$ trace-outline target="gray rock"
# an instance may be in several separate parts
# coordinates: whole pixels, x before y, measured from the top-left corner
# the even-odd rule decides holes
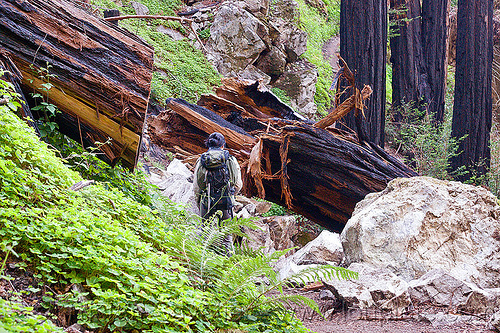
[[[464,324],[479,325],[484,324],[484,321],[478,319],[477,317],[465,315],[447,314],[443,312],[435,313],[426,313],[420,314],[421,320],[431,323],[432,326],[436,328],[443,328],[451,326],[456,327]]]
[[[243,207],[250,204],[254,204],[254,200],[241,195],[236,195],[235,198],[235,200],[243,205]]]
[[[264,33],[267,29],[259,20],[243,9],[234,3],[228,2],[224,2],[216,14],[210,29],[211,35],[207,42],[206,47],[210,54],[206,56],[213,61],[218,70],[222,75],[227,76],[232,72],[238,72],[243,70],[257,59],[262,51],[266,49],[266,45],[259,35]]]
[[[242,8],[243,8],[248,11],[254,13],[259,12],[263,14],[266,14],[268,10],[269,4],[269,0],[246,0],[244,1],[238,1],[237,4]]]
[[[270,236],[269,226],[260,220],[253,221],[257,225],[257,229],[251,229],[243,226],[243,231],[247,237],[243,241],[246,245],[253,249],[262,249],[263,252],[267,254],[275,252],[274,243]]]
[[[459,309],[465,313],[482,314],[491,314],[496,312],[500,310],[500,288],[488,288],[486,289],[478,289],[474,290],[469,294],[465,303],[459,305]]]
[[[408,284],[403,280],[388,270],[383,268],[375,268],[365,264],[359,263],[354,263],[347,269],[358,272],[359,276],[358,280],[340,280],[334,279],[323,282],[328,289],[332,291],[336,298],[344,301],[347,306],[354,306],[363,309],[380,309],[390,311],[396,315],[402,314],[411,304],[411,300],[408,291]]]
[[[283,45],[287,55],[287,62],[295,62],[307,49],[307,33],[306,33],[298,28],[298,24],[300,15],[297,2],[293,0],[279,0],[273,3],[273,7],[270,19],[272,26],[276,28],[279,32],[276,45]]]
[[[184,163],[177,159],[173,159],[168,166],[166,170],[168,174],[175,175],[181,175],[187,178],[191,177],[193,174],[185,165]]]
[[[174,29],[168,28],[162,25],[160,25],[155,29],[159,32],[167,35],[173,39],[173,40],[177,41],[181,40],[185,38],[183,34],[182,34],[178,31]]]
[[[334,300],[335,298],[335,297],[331,291],[327,289],[323,289],[322,291],[321,289],[319,296],[320,300]]]
[[[293,238],[297,233],[298,231],[296,220],[294,216],[275,216],[271,217],[265,218],[264,217],[263,222],[269,225],[270,232],[271,238],[275,245],[276,250],[281,250],[288,249],[294,247]]]
[[[261,85],[267,85],[271,81],[271,77],[253,65],[248,65],[245,69],[238,71],[230,71],[227,76],[231,76],[236,77],[240,79],[252,81],[260,81]]]
[[[286,56],[285,52],[281,50],[281,48],[275,46],[271,46],[270,51],[260,58],[255,66],[264,72],[269,75],[278,76],[284,72],[286,64]]]
[[[425,303],[429,302],[437,306],[448,306],[455,307],[466,302],[469,295],[473,290],[478,288],[472,285],[467,284],[454,278],[444,271],[440,269],[436,269],[429,272],[417,280],[409,281],[409,290],[411,298],[414,304]]]
[[[351,219],[347,223],[341,236],[347,263],[364,262],[379,267],[386,267],[409,281],[420,277],[432,269],[441,268],[460,281],[475,283],[479,288],[493,288],[500,287],[500,222],[500,209],[497,198],[484,188],[425,177],[398,178],[390,182],[384,191],[367,195],[365,199],[357,204]]]
[[[149,14],[149,10],[148,7],[138,2],[134,1],[132,1],[131,3],[130,1],[130,5],[135,11],[137,16],[138,15],[147,15]]]
[[[86,332],[85,328],[81,325],[77,323],[74,324],[64,329],[65,332],[70,333],[82,333]]]
[[[208,12],[199,11],[194,14],[193,15],[191,18],[195,23],[206,23],[210,20],[210,16]]]
[[[256,215],[261,215],[267,213],[270,209],[272,205],[272,203],[265,201],[260,201],[262,202],[257,202],[256,207]]]
[[[278,18],[288,23],[297,23],[300,15],[299,11],[298,4],[295,0],[277,0],[273,2],[272,10],[271,8],[270,13],[271,18]]]
[[[298,111],[301,114],[311,119],[315,115],[317,108],[314,102],[314,96],[316,89],[316,83],[318,74],[315,66],[306,60],[301,60],[287,65],[284,73],[278,79],[273,86],[284,90],[291,99],[291,107]]]
[[[341,262],[343,257],[342,248],[339,235],[325,230],[318,237],[290,256],[286,258],[281,258],[279,262],[276,265],[275,270],[277,270],[281,279],[288,279],[290,276],[310,267],[316,267],[319,265],[325,265],[327,264],[336,266]],[[310,282],[315,282],[311,280]]]
[[[287,62],[294,62],[298,60],[301,55],[307,51],[307,33],[293,26],[294,27],[288,27],[282,31],[281,37],[280,39],[283,43],[287,56]]]
[[[248,212],[250,215],[254,216],[255,214],[256,209],[256,205],[253,203],[251,203],[247,205],[246,204],[245,208]]]
[[[166,188],[162,191],[162,195],[168,198],[172,201],[178,204],[185,206],[187,210],[193,213],[198,214],[198,209],[196,205],[193,189],[193,184],[184,176],[180,174],[174,174],[166,179],[161,183],[161,187]]]
[[[490,322],[493,327],[498,331],[500,331],[500,311],[498,312],[497,312],[491,317]]]
[[[246,208],[242,208],[237,214],[237,218],[241,219],[245,219],[253,217],[252,216],[247,210]]]
[[[343,258],[343,250],[339,234],[324,230],[320,234],[317,238],[312,241],[296,252],[296,253],[287,259],[292,260],[298,265],[311,264],[324,264],[339,265]]]

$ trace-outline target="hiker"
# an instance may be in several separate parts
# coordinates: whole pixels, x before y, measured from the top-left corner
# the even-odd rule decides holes
[[[204,143],[209,150],[202,154],[195,165],[193,188],[200,214],[204,222],[211,217],[218,211],[222,212],[219,222],[233,217],[234,195],[238,193],[242,186],[240,167],[235,157],[230,155],[228,151],[223,149],[225,146],[225,138],[221,133],[213,132]],[[232,250],[232,235],[228,235],[222,240],[227,254]]]

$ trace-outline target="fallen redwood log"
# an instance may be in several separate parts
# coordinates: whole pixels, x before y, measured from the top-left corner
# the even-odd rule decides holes
[[[392,158],[380,148],[367,143],[360,144],[354,140],[350,140],[346,134],[340,131],[320,129],[304,123],[281,124],[279,134],[261,134],[260,144],[256,146],[250,158],[249,171],[245,185],[246,195],[256,195],[286,207],[333,231],[340,232],[351,215],[357,202],[361,201],[367,194],[383,190],[389,181],[395,178],[416,176],[417,174],[403,164]]]
[[[244,193],[249,196],[256,195],[284,206],[333,231],[341,231],[352,212],[356,203],[363,199],[366,194],[383,190],[389,181],[398,177],[409,177],[417,175],[414,171],[389,155],[379,147],[366,142],[359,142],[357,138],[345,132],[332,128],[323,129],[304,122],[268,118],[261,120],[262,129],[253,131],[251,135],[210,110],[181,100],[170,99],[166,101],[168,108],[151,122],[149,133],[153,142],[173,151],[179,149],[186,153],[199,154],[204,151],[203,141],[212,131],[219,131],[225,135],[230,152],[237,157],[244,172]],[[246,109],[241,104],[237,109]]]
[[[112,138],[112,146],[107,155],[110,160],[123,159],[126,165],[133,166],[135,162],[149,98],[153,63],[153,49],[138,37],[122,29],[73,6],[71,2],[64,0],[32,0],[28,1],[0,0],[0,53],[11,59],[22,75],[21,83],[24,92],[35,92],[49,81],[53,85],[48,94],[49,102],[55,105],[78,124],[84,124],[93,131],[96,137]],[[47,77],[40,74],[40,69],[47,69],[51,77]]]

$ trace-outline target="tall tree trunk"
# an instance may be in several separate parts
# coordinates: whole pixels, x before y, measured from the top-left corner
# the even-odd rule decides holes
[[[358,88],[361,92],[363,85],[370,85],[373,89],[373,94],[365,104],[365,112],[366,119],[362,125],[368,136],[369,140],[383,147],[384,143],[386,78],[387,8],[387,0],[369,0],[365,1],[353,0],[341,0],[340,35],[340,54],[346,61],[350,69],[354,72]],[[345,118],[345,122],[348,127],[355,129],[354,115],[348,114]]]
[[[390,12],[390,17],[392,24],[390,43],[391,49],[391,56],[390,60],[393,66],[392,87],[392,103],[394,111],[394,121],[399,122],[403,121],[402,108],[404,107],[417,108],[421,109],[426,102],[428,87],[425,74],[425,69],[422,46],[422,33],[420,0],[390,0],[391,11]]]
[[[492,37],[493,33],[492,27],[493,0],[459,0],[458,7],[457,56],[455,95],[452,126],[452,137],[459,139],[466,135],[459,145],[460,154],[451,159],[451,168],[455,171],[464,165],[469,173],[455,176],[456,179],[461,181],[469,179],[473,176],[485,174],[489,170],[490,160],[489,138],[492,120],[492,105],[491,92],[493,45]]]
[[[434,119],[438,124],[444,121],[445,96],[446,88],[446,62],[447,40],[447,28],[448,0],[424,0],[422,4],[422,36],[423,54],[423,60],[426,66],[426,77],[430,90],[430,97],[427,101],[428,105],[428,112],[433,115]]]

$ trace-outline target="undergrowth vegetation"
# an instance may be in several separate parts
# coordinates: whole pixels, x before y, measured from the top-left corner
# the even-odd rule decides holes
[[[397,111],[388,107],[386,123],[386,141],[389,146],[402,156],[406,163],[411,166],[421,175],[429,176],[441,179],[452,179],[452,175],[449,174],[449,159],[458,153],[458,142],[451,137],[451,130],[452,110],[454,83],[454,73],[450,70],[448,74],[447,91],[447,96],[445,108],[445,118],[443,124],[436,124],[433,122],[432,115],[427,114],[425,110],[420,110],[409,104],[404,104],[399,111],[403,118],[401,122],[397,123],[393,121],[392,114]],[[391,76],[388,76],[388,85],[390,85]],[[393,73],[389,69],[388,72]]]
[[[3,264],[0,273],[0,284],[9,279],[3,269],[6,263],[30,274],[38,285],[47,287],[53,292],[44,294],[44,305],[49,310],[68,309],[76,315],[79,323],[96,332],[120,331],[125,332],[213,332],[235,328],[247,332],[307,332],[305,328],[285,307],[286,302],[298,302],[318,310],[314,303],[302,297],[280,294],[272,299],[265,295],[271,289],[280,290],[288,281],[280,281],[269,265],[282,253],[267,257],[259,251],[239,246],[233,256],[220,255],[216,250],[221,239],[228,233],[241,234],[240,226],[253,227],[251,220],[231,220],[221,228],[201,227],[199,219],[159,196],[152,196],[148,206],[141,204],[136,196],[124,194],[119,188],[99,182],[74,192],[68,188],[83,179],[78,172],[70,169],[44,142],[39,141],[33,130],[15,115],[12,110],[19,106],[9,85],[1,81],[0,95],[10,102],[0,107],[0,252]],[[18,306],[18,293],[10,293],[0,304],[0,309],[6,316],[0,316],[0,326],[23,317],[29,323],[46,323],[48,331],[55,331],[45,317],[51,317],[50,310],[43,314],[30,312],[34,309]],[[355,278],[356,274],[340,268],[326,266],[319,270],[303,272],[294,278],[295,283],[324,276],[344,278]],[[33,332],[30,326],[9,325],[8,332]],[[39,288],[27,288],[23,293],[41,293]],[[37,332],[43,332],[41,325]]]
[[[196,103],[202,94],[211,92],[212,87],[220,85],[220,76],[213,67],[206,59],[201,51],[195,49],[187,38],[177,41],[165,34],[156,30],[161,25],[168,28],[174,28],[186,34],[185,29],[177,22],[161,20],[127,19],[118,23],[123,27],[140,36],[155,49],[155,69],[152,82],[152,92],[159,102],[169,97],[182,98],[192,103]],[[176,16],[176,12],[184,5],[180,0],[144,0],[140,2],[149,9],[149,15],[157,15]],[[106,9],[119,9],[122,15],[136,15],[130,4],[133,1],[122,1],[122,6],[118,6],[115,1],[105,0],[92,0],[91,2],[94,8],[98,8],[101,12]]]
[[[327,109],[331,106],[332,100],[332,96],[329,91],[334,75],[330,63],[324,59],[322,52],[323,45],[329,39],[339,33],[340,15],[340,0],[332,0],[324,1],[325,5],[325,12],[321,12],[317,9],[306,4],[305,0],[298,0],[300,15],[300,27],[308,34],[307,45],[307,50],[304,55],[305,58],[316,66],[318,71],[318,79],[316,85],[316,92],[314,100],[318,108],[318,112],[324,115]]]

